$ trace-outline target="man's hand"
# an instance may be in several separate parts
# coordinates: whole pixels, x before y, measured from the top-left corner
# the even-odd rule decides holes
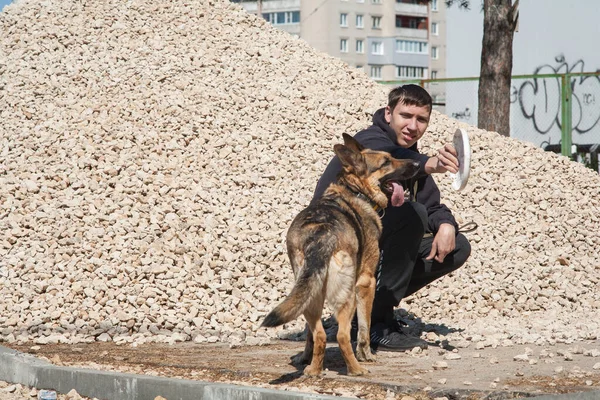
[[[456,236],[455,228],[452,224],[444,223],[440,225],[438,232],[433,239],[431,251],[429,255],[426,259],[429,260],[434,259],[440,263],[442,263],[447,255],[455,249],[455,234]]]
[[[447,172],[456,173],[458,172],[459,164],[457,157],[457,152],[453,145],[447,144],[438,150],[438,154],[436,156],[429,158],[425,166],[425,171],[427,174],[438,173],[443,173]]]

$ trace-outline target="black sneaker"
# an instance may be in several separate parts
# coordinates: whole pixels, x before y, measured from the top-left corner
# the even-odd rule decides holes
[[[405,332],[397,326],[390,327],[387,324],[379,323],[371,328],[370,336],[371,346],[374,351],[402,351],[411,350],[416,347],[423,349],[428,347],[427,342],[420,338],[409,334]]]
[[[404,321],[394,320],[395,324],[387,324],[380,322],[371,327],[370,336],[371,346],[374,351],[380,350],[383,351],[401,351],[412,350],[415,346],[425,350],[428,346],[427,342],[415,336],[410,335],[403,330],[403,326],[407,325]],[[351,323],[351,341],[357,341],[358,323],[355,317]]]

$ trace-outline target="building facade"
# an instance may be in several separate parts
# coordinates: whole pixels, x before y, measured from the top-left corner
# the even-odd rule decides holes
[[[259,3],[255,1],[241,1],[241,5],[249,12],[256,14],[260,6],[263,17],[277,27],[301,38],[318,50],[341,59],[351,66],[363,69],[372,79],[383,82],[390,81],[444,78],[446,74],[446,6],[444,0],[264,0]],[[439,84],[430,86],[430,91],[436,103],[443,103],[443,86]]]

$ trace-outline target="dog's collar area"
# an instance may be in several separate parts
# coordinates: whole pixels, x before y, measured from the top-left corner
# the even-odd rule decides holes
[[[350,188],[347,189],[353,192],[356,196],[357,197],[369,203],[376,212],[378,213],[381,211],[383,211],[382,217],[385,213],[385,210],[376,203],[369,198],[363,194],[355,191]]]

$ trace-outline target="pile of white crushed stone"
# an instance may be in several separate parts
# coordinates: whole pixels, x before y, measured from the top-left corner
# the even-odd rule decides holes
[[[263,316],[289,292],[293,281],[283,239],[292,218],[309,203],[315,184],[344,132],[352,134],[369,125],[372,111],[385,104],[388,89],[375,84],[362,72],[315,50],[224,0],[194,0],[163,2],[147,0],[18,0],[0,13],[0,336],[1,342],[70,343],[113,340],[118,343],[197,341],[256,344],[303,328],[302,319],[275,330],[258,328]],[[473,153],[471,177],[465,191],[453,192],[449,175],[437,175],[443,198],[461,224],[474,220],[480,227],[469,235],[474,249],[467,265],[402,302],[401,307],[441,337],[487,344],[568,342],[595,338],[600,330],[600,291],[600,176],[590,169],[529,144],[464,125],[436,112],[420,149],[432,155],[461,126],[469,131]]]

